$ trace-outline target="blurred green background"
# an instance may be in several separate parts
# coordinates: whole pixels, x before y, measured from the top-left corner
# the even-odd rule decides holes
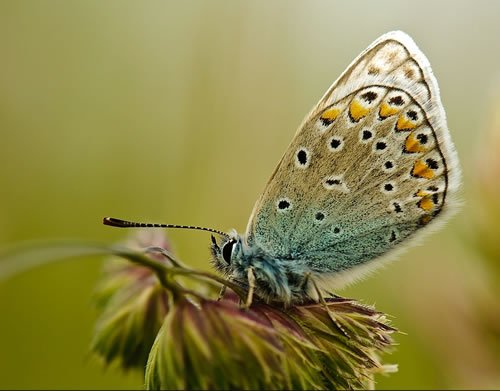
[[[67,238],[96,239],[109,242],[121,240],[127,232],[100,225],[103,216],[199,225],[243,231],[255,201],[304,116],[354,57],[382,33],[399,28],[411,35],[430,60],[442,91],[442,97],[464,172],[463,211],[441,230],[373,277],[338,293],[360,300],[394,316],[394,325],[407,334],[396,336],[399,346],[385,361],[399,364],[399,373],[377,379],[380,389],[429,388],[500,388],[499,236],[500,232],[500,134],[500,1],[388,1],[366,2],[308,1],[143,1],[0,1],[0,243],[3,248],[30,239]],[[139,373],[123,374],[114,367],[105,369],[87,353],[96,314],[89,301],[102,264],[98,258],[45,266],[0,282],[0,388],[140,388],[144,381]],[[183,261],[208,269],[208,234],[178,231],[169,233]]]

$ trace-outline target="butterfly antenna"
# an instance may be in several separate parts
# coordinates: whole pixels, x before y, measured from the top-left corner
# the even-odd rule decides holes
[[[103,220],[103,224],[105,225],[122,228],[168,228],[189,229],[206,231],[215,233],[225,237],[229,237],[227,233],[216,229],[204,227],[185,225],[168,224],[158,223],[150,223],[134,222],[111,217],[105,217]]]

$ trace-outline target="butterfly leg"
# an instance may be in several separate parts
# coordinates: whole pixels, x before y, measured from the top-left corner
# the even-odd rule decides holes
[[[225,294],[227,287],[226,285],[222,285],[221,289],[219,293],[217,301],[220,301],[223,297]]]
[[[304,277],[299,286],[299,291],[305,290],[306,289],[308,284],[311,277],[311,272],[306,272],[304,275]]]
[[[255,277],[252,266],[247,269],[247,276],[249,289],[248,290],[246,301],[243,306],[242,308],[247,309],[251,306],[253,298],[255,287]]]
[[[338,320],[336,316],[333,311],[331,311],[326,302],[321,292],[321,291],[317,285],[315,280],[311,277],[309,277],[318,296],[319,301],[324,307],[327,312],[329,317],[339,330],[348,338],[350,338],[349,334],[347,333]]]

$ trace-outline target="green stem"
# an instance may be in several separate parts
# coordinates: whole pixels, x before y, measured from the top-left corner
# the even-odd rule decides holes
[[[246,294],[240,286],[217,275],[208,272],[200,271],[181,266],[167,267],[167,266],[140,253],[121,248],[114,249],[115,254],[136,263],[149,268],[155,272],[163,286],[167,289],[175,293],[185,289],[169,278],[178,275],[183,275],[189,277],[199,277],[213,281],[231,288],[243,301],[246,297]]]

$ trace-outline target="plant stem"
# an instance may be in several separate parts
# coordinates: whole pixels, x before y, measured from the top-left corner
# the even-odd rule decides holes
[[[150,268],[157,275],[160,282],[165,288],[175,293],[183,290],[187,293],[191,294],[193,292],[188,292],[178,284],[169,278],[178,275],[191,276],[195,276],[214,281],[230,288],[243,300],[245,299],[246,295],[242,288],[236,284],[224,278],[208,272],[195,270],[182,266],[178,262],[178,266],[169,267],[142,254],[129,250],[121,248],[115,248],[114,251],[115,255],[120,256],[140,265]]]

